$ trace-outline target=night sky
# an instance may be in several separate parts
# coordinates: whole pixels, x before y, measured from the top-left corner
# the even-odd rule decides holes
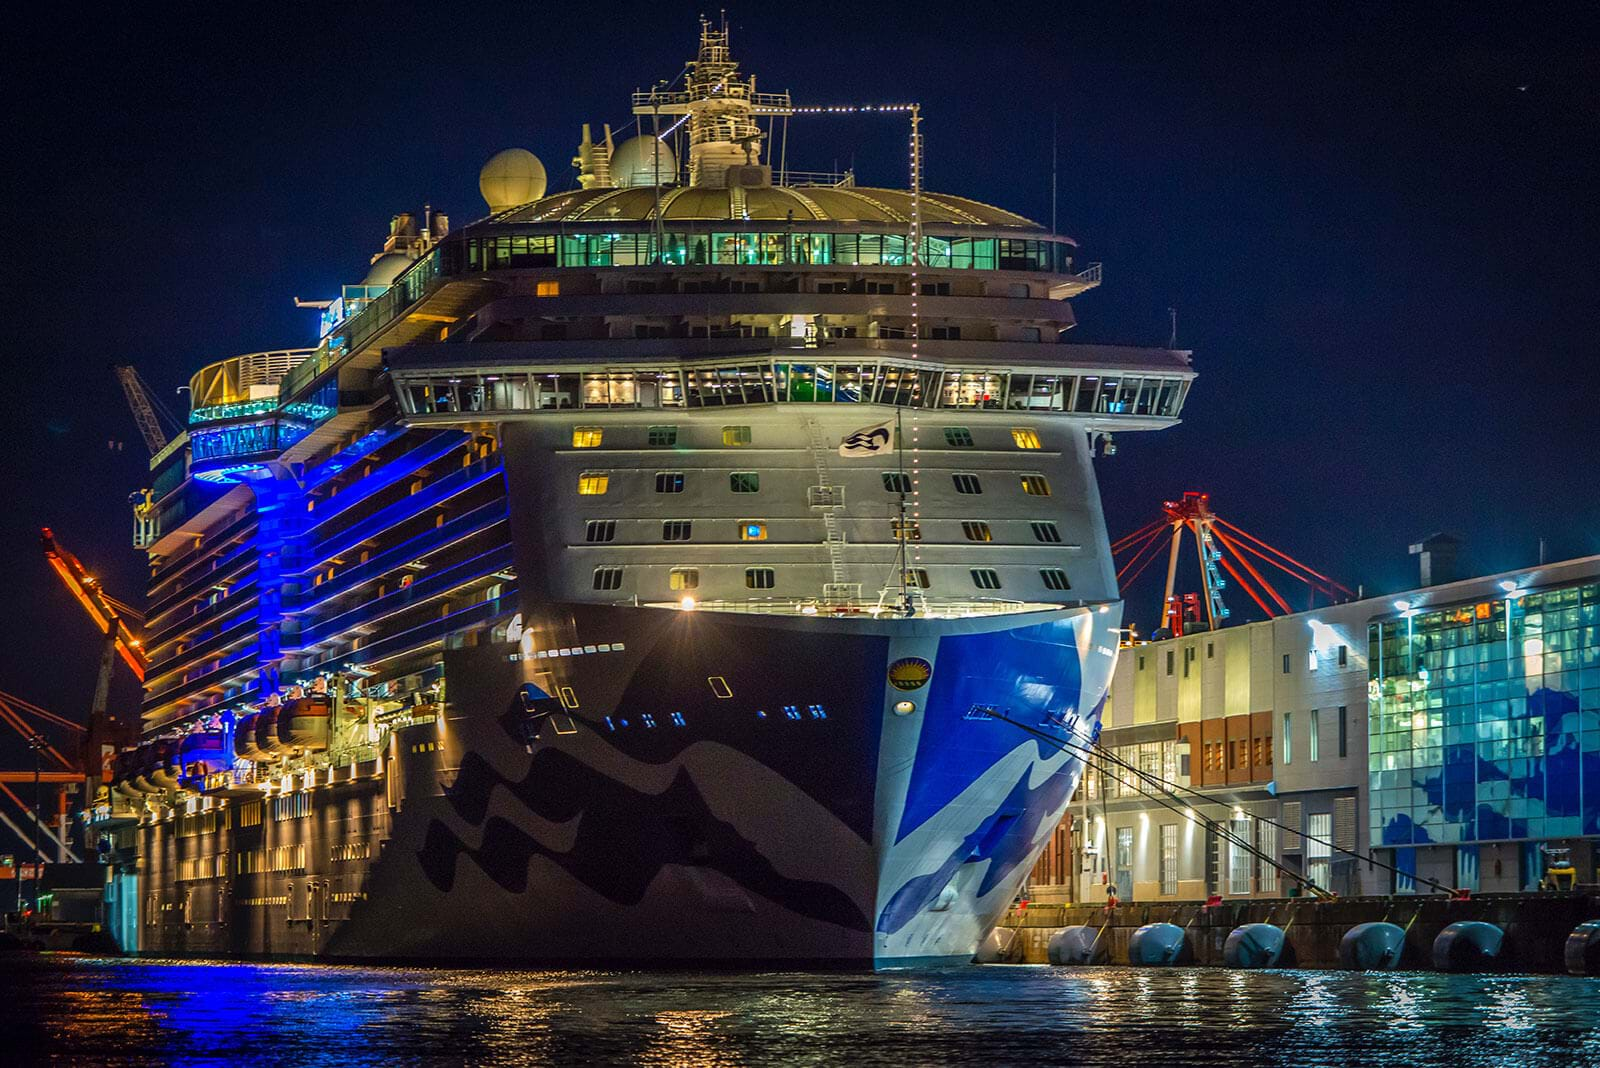
[[[1164,344],[1171,306],[1200,375],[1179,429],[1122,437],[1118,456],[1097,462],[1113,538],[1157,516],[1161,499],[1204,488],[1221,514],[1352,586],[1394,591],[1416,582],[1407,543],[1438,528],[1461,534],[1480,573],[1532,564],[1542,537],[1550,559],[1600,552],[1600,369],[1596,363],[1600,46],[1579,9],[1498,5],[1464,16],[1452,5],[1271,6],[884,4],[744,6],[731,11],[735,55],[766,89],[791,88],[798,103],[922,102],[927,118],[927,184],[1049,220],[1052,117],[1060,124],[1059,226],[1105,267],[1105,285],[1078,300],[1076,340]],[[676,74],[695,47],[697,5],[440,5],[75,9],[10,24],[8,144],[5,483],[19,490],[0,524],[11,594],[0,652],[0,687],[76,718],[88,708],[97,651],[91,626],[36,552],[36,528],[47,523],[125,600],[141,600],[143,577],[125,497],[143,484],[144,449],[109,367],[132,362],[176,412],[186,403],[175,391],[202,364],[241,352],[313,344],[317,320],[291,304],[360,280],[394,213],[431,203],[460,227],[483,213],[475,179],[482,161],[504,146],[528,147],[546,162],[553,191],[570,187],[579,122],[628,124],[628,92]],[[905,184],[904,128],[897,121],[812,119],[790,127],[790,166],[825,170],[854,163],[863,184]],[[1133,589],[1130,616],[1148,628],[1160,596],[1154,574]],[[124,675],[118,697],[130,709],[138,693]]]

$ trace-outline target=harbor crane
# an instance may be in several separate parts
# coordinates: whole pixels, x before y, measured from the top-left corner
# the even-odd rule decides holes
[[[168,423],[178,427],[176,419],[162,406],[136,369],[130,365],[117,365],[113,370],[121,386],[149,453],[153,457],[160,453],[168,444],[169,440],[159,418],[164,415]]]

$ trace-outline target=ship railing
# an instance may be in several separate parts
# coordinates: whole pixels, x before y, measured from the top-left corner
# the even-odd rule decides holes
[[[1102,263],[1096,262],[1090,264],[1074,276],[1079,280],[1087,285],[1099,285],[1102,280]]]
[[[901,614],[895,607],[877,601],[780,598],[761,598],[695,601],[692,597],[677,602],[648,602],[647,607],[686,611],[827,618],[886,619],[900,618]],[[943,600],[929,599],[918,603],[915,619],[950,619],[1054,611],[1072,606],[1064,603],[1031,602],[999,599]]]
[[[800,171],[782,171],[776,184],[789,188],[812,187],[853,188],[857,182],[852,169],[841,172]]]

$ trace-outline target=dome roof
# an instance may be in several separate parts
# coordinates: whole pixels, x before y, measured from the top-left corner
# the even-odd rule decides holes
[[[389,286],[413,263],[412,258],[400,253],[392,252],[380,255],[372,263],[361,284],[368,286]]]
[[[509,147],[489,159],[479,173],[480,190],[491,212],[497,212],[535,201],[544,196],[547,186],[547,175],[542,162],[528,150]]]
[[[676,175],[677,163],[671,148],[667,144],[648,135],[627,139],[616,147],[610,159],[610,174],[613,182],[620,188],[652,187],[658,182],[670,181]],[[657,158],[653,159],[651,149],[653,143]]]
[[[661,215],[666,222],[731,220],[816,222],[820,221],[909,224],[913,210],[910,191],[860,187],[827,186],[823,187],[768,187],[743,189],[743,213],[735,217],[732,190],[712,187],[665,188],[660,191]],[[628,188],[579,190],[552,195],[496,216],[495,223],[648,221],[656,208],[657,190],[652,186]],[[921,193],[921,216],[924,224],[970,225],[1043,231],[1043,226],[1023,216],[972,200],[941,193]]]

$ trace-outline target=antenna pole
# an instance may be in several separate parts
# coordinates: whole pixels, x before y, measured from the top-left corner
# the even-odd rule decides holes
[[[1058,167],[1059,160],[1058,149],[1058,124],[1057,109],[1052,110],[1052,161],[1051,184],[1051,231],[1052,235],[1058,234],[1057,221]]]

